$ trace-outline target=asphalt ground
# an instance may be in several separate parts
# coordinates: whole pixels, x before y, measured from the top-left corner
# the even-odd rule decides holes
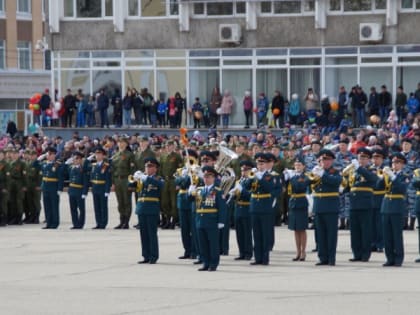
[[[9,226],[0,229],[0,314],[214,314],[353,314],[419,314],[420,280],[420,265],[413,262],[418,256],[418,230],[404,232],[406,257],[403,267],[381,267],[385,259],[383,253],[373,253],[370,262],[351,263],[350,238],[348,231],[340,231],[336,266],[315,266],[317,255],[310,250],[314,248],[313,231],[308,231],[308,254],[305,262],[292,262],[295,252],[293,233],[283,226],[276,229],[276,242],[269,266],[250,266],[248,261],[233,261],[237,253],[236,239],[233,230],[230,236],[230,256],[221,256],[221,264],[216,272],[199,272],[191,260],[180,260],[176,257],[183,254],[179,230],[159,230],[160,259],[156,265],[140,265],[136,262],[142,258],[138,230],[115,230],[111,228],[118,223],[115,194],[111,193],[110,201],[110,223],[106,230],[94,230],[93,205],[91,194],[87,199],[87,223],[84,230],[70,230],[71,224],[67,195],[61,197],[61,224],[57,230],[42,230],[40,225]],[[131,225],[136,222],[132,216]]]

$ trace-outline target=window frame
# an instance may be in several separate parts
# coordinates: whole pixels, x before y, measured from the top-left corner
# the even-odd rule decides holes
[[[17,47],[16,45],[17,53],[17,59],[18,65],[17,63],[18,70],[23,71],[28,71],[32,70],[32,59],[31,42],[29,41],[17,41]],[[21,60],[21,53],[23,52],[27,52],[28,54],[28,68],[22,68],[20,60]],[[26,43],[27,45],[27,47],[19,47],[20,42],[21,43]]]
[[[171,5],[171,0],[165,0],[165,15],[159,16],[142,16],[141,5],[142,0],[137,0],[137,10],[136,8],[137,14],[135,15],[130,15],[129,9],[129,5],[127,5],[126,19],[130,20],[143,19],[147,20],[148,19],[164,19],[171,18],[175,19],[178,18],[179,14],[179,4],[180,4],[179,0],[174,0],[177,1],[173,4],[172,3]],[[171,6],[175,4],[178,6],[178,13],[176,14],[171,14],[170,10]]]
[[[416,4],[417,0],[412,0],[412,7],[410,8],[404,8],[402,7],[403,1],[400,2],[400,4],[399,9],[401,13],[414,12],[419,12],[420,10],[420,1],[419,4],[419,8],[416,7]]]
[[[5,0],[0,0],[0,16],[4,15],[5,9]]]
[[[69,0],[73,2],[72,3],[73,16],[65,16],[64,13],[64,9],[65,3],[64,5],[65,0],[63,2],[63,15],[62,20],[85,20],[83,21],[92,20],[112,20],[113,18],[114,12],[112,12],[112,15],[105,15],[106,13],[106,0],[101,0],[101,16],[99,17],[78,17],[77,14],[77,0]]]
[[[220,18],[239,17],[245,17],[246,15],[246,6],[245,8],[245,12],[243,13],[237,13],[237,2],[245,2],[246,4],[246,1],[228,1],[224,3],[232,3],[232,14],[228,15],[208,15],[207,12],[208,10],[207,5],[211,3],[204,2],[200,3],[203,4],[204,8],[203,14],[196,14],[194,11],[194,6],[192,8],[192,17],[195,18]],[[212,2],[212,4],[215,3],[219,3],[217,2]],[[195,3],[192,3],[193,6]]]
[[[4,39],[0,39],[0,51],[4,52],[3,53],[2,58],[0,58],[0,71],[5,70],[6,70],[6,41]]]
[[[262,1],[259,3],[258,10],[258,14],[261,16],[267,17],[274,16],[314,16],[315,14],[315,2],[318,0],[301,0],[303,1],[289,0],[292,1],[300,2],[300,12],[298,13],[292,13],[288,12],[282,13],[275,13],[274,10],[274,2],[277,2],[275,1]],[[270,2],[271,8],[270,12],[262,12],[261,7],[262,2]],[[313,2],[314,4],[314,10],[310,11],[305,11],[305,6],[307,2]]]
[[[20,11],[20,5],[19,7],[20,0],[17,0],[16,5],[16,18],[19,19],[31,19],[32,17],[32,5],[31,0],[25,0],[27,3],[28,7],[28,11]]]
[[[370,0],[371,4],[371,8],[370,10],[352,11],[345,11],[344,8],[344,1],[346,0],[339,0],[340,2],[340,9],[338,10],[331,10],[330,7],[330,1],[328,0],[328,4],[327,13],[329,15],[358,15],[377,14],[381,14],[386,13],[387,9],[388,8],[382,9],[377,9],[376,6],[376,2],[379,0]]]

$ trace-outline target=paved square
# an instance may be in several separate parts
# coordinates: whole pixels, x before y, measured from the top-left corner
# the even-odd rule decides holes
[[[91,230],[94,225],[92,199],[90,194],[87,199],[87,223],[84,230],[69,230],[71,226],[67,194],[63,196],[61,202],[61,224],[58,230],[41,230],[41,225],[29,225],[0,228],[0,314],[257,314],[261,315],[270,314],[417,314],[420,294],[420,265],[413,262],[418,256],[418,244],[417,231],[404,232],[406,256],[403,268],[383,268],[384,254],[374,253],[369,263],[350,263],[349,231],[340,232],[336,267],[315,267],[316,255],[310,252],[314,245],[312,231],[308,231],[308,254],[306,262],[291,262],[295,255],[293,233],[284,227],[277,228],[275,249],[271,256],[271,266],[249,266],[249,262],[238,262],[233,260],[237,253],[235,234],[231,231],[230,256],[223,256],[217,272],[197,272],[197,267],[188,260],[176,259],[183,254],[179,229],[159,231],[160,258],[157,265],[138,265],[137,261],[141,259],[138,230],[113,230],[118,220],[115,196],[112,192],[110,200],[110,223],[107,230]],[[135,223],[132,216],[131,225]]]

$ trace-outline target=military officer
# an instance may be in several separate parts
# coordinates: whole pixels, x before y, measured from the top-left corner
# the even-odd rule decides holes
[[[215,179],[218,175],[215,169],[208,166],[202,167],[204,186],[198,187],[195,194],[197,206],[196,213],[196,224],[198,235],[200,250],[200,257],[203,263],[202,267],[197,270],[202,271],[216,271],[219,264],[220,257],[219,242],[219,234],[218,229],[224,228],[224,224],[222,222],[226,215],[226,204],[221,191],[215,184]],[[190,185],[190,195],[194,195],[195,187]]]
[[[383,181],[377,180],[374,189],[373,193],[372,224],[372,241],[371,252],[383,252],[384,243],[383,238],[382,216],[380,212],[381,208],[382,201],[385,194],[385,186]],[[371,171],[375,173],[377,176],[382,174],[382,171],[385,166],[384,162],[385,154],[382,149],[377,148],[377,149],[372,150],[372,160]]]
[[[9,194],[10,198],[9,211],[9,225],[14,224],[22,225],[23,221],[22,222],[23,209],[23,197],[25,192],[27,188],[26,165],[20,157],[19,151],[15,148],[10,150],[11,154],[10,167],[10,177]]]
[[[25,193],[24,204],[25,214],[25,218],[24,223],[33,223],[38,224],[41,207],[41,195],[42,173],[38,166],[37,159],[37,152],[34,150],[27,150],[25,154],[27,174],[27,189]]]
[[[246,144],[242,142],[241,142],[235,147],[235,151],[238,156],[238,158],[231,161],[231,166],[234,171],[237,178],[238,180],[241,176],[241,165],[240,165],[242,161],[252,161],[252,158],[248,155],[245,153]]]
[[[156,154],[155,153],[150,147],[149,142],[149,138],[145,136],[141,136],[143,137],[139,137],[139,147],[136,153],[135,152],[136,169],[141,171],[143,172],[145,171],[144,160],[147,158],[156,158]]]
[[[251,184],[251,190],[250,209],[252,229],[254,244],[254,257],[255,261],[250,263],[253,265],[269,265],[269,254],[272,243],[273,212],[272,207],[272,196],[271,192],[273,184],[273,179],[271,174],[265,170],[268,159],[264,153],[259,153],[255,155],[257,166],[257,170]]]
[[[372,154],[370,150],[364,147],[357,150],[358,158],[351,161],[352,167],[349,167],[342,172],[346,180],[347,188],[350,192],[350,227],[351,245],[353,256],[349,261],[354,262],[360,261],[367,262],[371,254],[371,240],[372,222],[371,224],[373,203],[373,192],[378,176],[369,170],[369,165]],[[346,175],[344,173],[351,168]]]
[[[342,181],[342,177],[336,169],[332,167],[335,157],[334,153],[330,150],[324,149],[319,152],[320,164],[312,169],[313,179],[311,178],[314,203],[313,206],[313,211],[315,215],[315,227],[317,235],[317,241],[319,262],[316,263],[317,266],[324,265],[334,266],[336,261],[336,253],[338,228],[339,196],[339,188]]]
[[[241,172],[241,176],[229,193],[230,198],[235,198],[235,210],[234,214],[236,235],[239,252],[239,256],[234,259],[236,260],[250,260],[252,257],[252,234],[250,212],[249,214],[251,191],[251,184],[252,180],[250,176],[251,171],[254,167],[254,162],[247,160],[240,161]]]
[[[160,164],[159,173],[162,177],[164,179],[165,183],[162,194],[162,218],[161,227],[165,229],[169,228],[174,229],[175,227],[177,215],[176,200],[176,195],[175,182],[174,175],[177,169],[183,166],[183,160],[180,154],[175,151],[175,142],[169,139],[166,143],[166,154],[160,157]]]
[[[183,259],[196,258],[197,255],[196,246],[193,240],[193,225],[195,225],[195,221],[192,212],[192,200],[188,194],[188,190],[191,184],[196,185],[198,184],[198,176],[196,167],[198,167],[198,156],[196,151],[188,149],[188,156],[184,150],[184,156],[186,166],[177,170],[175,181],[177,192],[177,206],[179,213],[182,243],[184,248],[184,254],[178,258]],[[195,162],[192,165],[191,162]],[[190,183],[192,179],[193,183]]]
[[[289,211],[288,228],[294,231],[297,255],[292,261],[305,261],[306,257],[306,249],[307,237],[306,230],[308,227],[308,202],[306,196],[310,183],[308,176],[304,172],[305,167],[303,158],[296,158],[294,165],[294,170],[288,169],[284,170],[284,177],[287,182],[288,180],[287,188],[289,197]]]
[[[392,266],[400,267],[404,259],[403,226],[404,218],[407,210],[406,204],[404,199],[407,191],[407,187],[410,180],[406,174],[403,171],[404,166],[407,161],[405,156],[400,153],[395,153],[392,159],[392,168],[384,168],[382,181],[384,181],[386,193],[383,200],[381,208],[381,212],[383,220],[383,230],[385,249],[386,262],[382,265],[385,267]]]
[[[137,263],[141,264],[147,263],[151,264],[155,264],[159,257],[158,239],[157,230],[159,218],[160,206],[160,199],[164,184],[163,179],[159,176],[157,174],[159,163],[155,158],[145,158],[145,172],[137,171],[133,176],[137,183],[137,189],[139,192],[139,197],[136,206],[136,213],[139,217],[140,229],[140,239],[141,243],[143,260]]]
[[[92,229],[105,229],[108,223],[108,199],[111,188],[111,174],[110,165],[105,160],[106,152],[104,148],[98,147],[95,152],[96,163],[92,163],[90,174],[90,183],[91,183],[95,214],[96,226]]]
[[[46,150],[47,153],[38,157],[38,161],[42,161],[46,157],[46,162],[42,163],[41,168],[43,177],[42,178],[42,191],[44,208],[46,221],[46,226],[42,229],[56,229],[59,225],[59,207],[60,195],[63,191],[64,173],[62,163],[56,159],[57,150],[53,147],[48,147]]]
[[[5,154],[4,150],[0,150],[0,226],[6,226],[8,222],[8,194],[10,182],[10,176],[9,165],[5,158]]]
[[[76,151],[73,155],[71,159],[71,165],[68,164],[69,184],[68,192],[70,205],[71,217],[73,225],[70,229],[83,229],[85,222],[86,211],[85,202],[89,187],[89,174],[88,169],[83,168],[83,153]]]
[[[419,223],[420,221],[420,168],[419,168],[414,171],[412,182],[413,184],[413,186],[416,190],[416,194],[415,209],[418,221]],[[420,228],[418,232],[419,246],[419,254],[420,252]],[[420,258],[418,258],[414,261],[417,263],[420,263]]]
[[[133,174],[136,169],[135,157],[129,146],[129,138],[121,136],[118,141],[118,152],[112,156],[112,177],[113,185],[117,199],[119,215],[120,215],[120,223],[114,229],[128,229],[132,210],[132,199],[131,201],[132,188],[128,187],[128,175]]]

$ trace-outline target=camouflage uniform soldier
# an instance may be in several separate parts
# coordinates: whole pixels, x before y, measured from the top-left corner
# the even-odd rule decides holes
[[[41,207],[41,192],[42,176],[42,172],[39,168],[37,160],[37,152],[33,150],[27,150],[25,156],[27,172],[27,189],[25,193],[24,204],[25,214],[25,218],[24,223],[33,223],[38,224]]]
[[[11,149],[10,175],[10,202],[9,220],[9,224],[15,224],[20,225],[22,224],[23,206],[23,200],[22,196],[26,189],[27,182],[26,177],[26,165],[20,158],[18,149]]]
[[[336,154],[336,159],[334,163],[334,168],[341,172],[346,166],[350,164],[351,160],[354,158],[351,152],[348,151],[348,147],[349,141],[348,139],[344,139],[339,141],[339,150]],[[348,220],[349,216],[350,207],[349,192],[347,191],[340,193],[339,199],[340,197],[340,207],[339,216],[340,222],[339,229],[343,229],[348,228],[348,222],[345,221]]]
[[[177,169],[183,166],[183,160],[180,154],[175,151],[175,145],[174,141],[169,140],[166,144],[166,154],[160,157],[160,163],[161,166],[159,170],[161,175],[164,180],[164,185],[162,195],[161,205],[162,209],[162,217],[161,228],[174,228],[175,226],[177,216],[176,199],[176,193],[175,180],[174,175]]]
[[[6,226],[8,222],[8,194],[10,182],[10,176],[9,165],[5,158],[5,152],[2,150],[0,150],[0,226]]]
[[[131,197],[132,189],[128,187],[128,176],[134,173],[136,167],[134,154],[128,149],[129,142],[127,137],[120,137],[118,143],[119,150],[112,158],[112,179],[118,203],[118,209],[120,216],[120,224],[115,227],[115,229],[129,229],[129,222],[132,210],[132,206]]]

